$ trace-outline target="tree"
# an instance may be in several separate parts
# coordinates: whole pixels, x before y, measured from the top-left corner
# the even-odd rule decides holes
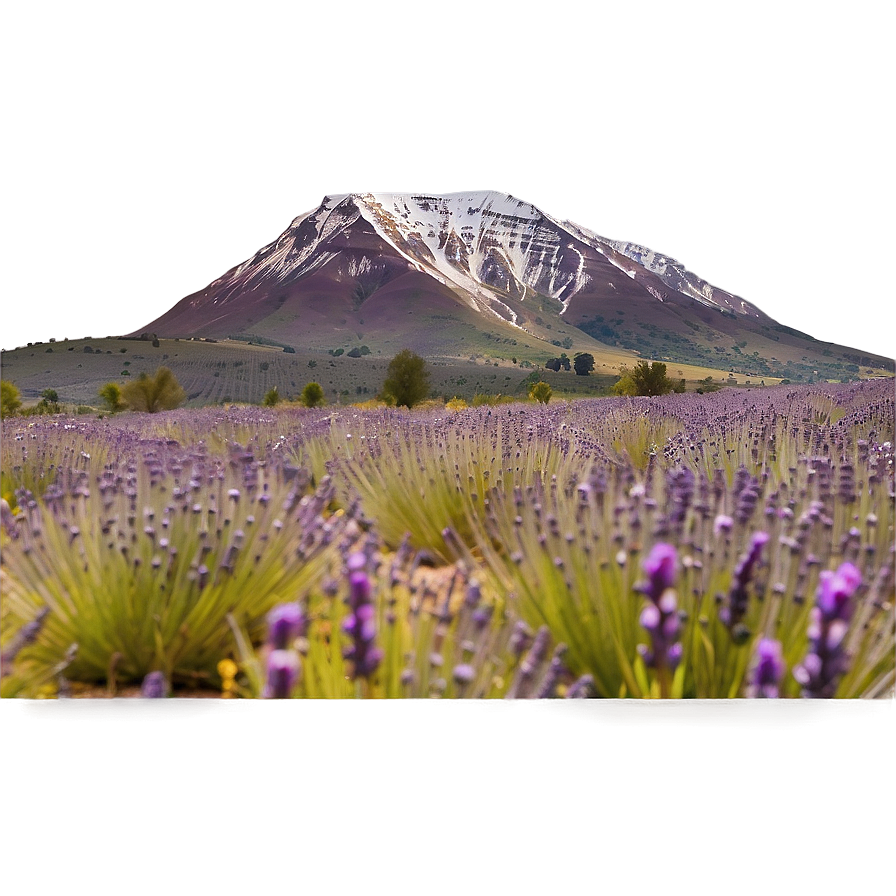
[[[274,407],[280,402],[281,398],[277,387],[275,386],[265,394],[263,401],[263,405],[266,407]]]
[[[122,391],[120,386],[113,382],[109,382],[102,387],[98,393],[99,397],[105,404],[110,413],[115,413],[124,409],[126,405],[122,398]]]
[[[634,368],[620,367],[620,380],[614,385],[613,390],[615,394],[623,395],[656,396],[671,393],[677,384],[666,375],[667,368],[665,363],[641,361]]]
[[[18,388],[12,383],[8,381],[0,381],[0,418],[4,418],[15,415],[21,406],[20,393]]]
[[[383,395],[392,397],[396,405],[410,408],[427,397],[430,387],[430,375],[424,358],[406,349],[397,354],[389,364],[386,378],[383,385]]]
[[[595,364],[592,353],[580,353],[575,354],[573,364],[576,375],[589,375],[594,368]]]
[[[186,394],[169,368],[160,366],[152,377],[143,371],[136,380],[124,386],[122,390],[122,397],[133,410],[151,413],[178,408],[186,399]]]
[[[300,401],[303,406],[310,408],[321,406],[324,402],[324,393],[322,387],[316,382],[309,382],[304,388],[300,397]]]
[[[551,386],[547,383],[542,381],[533,385],[529,391],[529,397],[541,403],[547,404],[550,400],[552,396],[552,391]]]

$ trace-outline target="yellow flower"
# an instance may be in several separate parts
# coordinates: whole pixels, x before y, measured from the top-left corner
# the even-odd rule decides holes
[[[238,671],[238,666],[233,660],[226,658],[217,663],[217,670],[222,680],[222,697],[227,698],[232,697],[235,684],[235,677]]]

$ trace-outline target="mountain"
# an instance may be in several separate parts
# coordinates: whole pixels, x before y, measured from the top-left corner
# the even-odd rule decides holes
[[[356,193],[325,197],[319,207],[296,218],[275,241],[134,333],[173,337],[237,338],[311,350],[362,347],[385,354],[407,346],[430,357],[457,358],[484,351],[500,357],[520,354],[540,364],[560,348],[594,353],[618,362],[639,356],[760,376],[849,378],[861,365],[878,370],[893,366],[879,356],[814,340],[811,336],[779,324],[750,302],[705,282],[674,259],[633,243],[607,239],[575,223],[556,219],[527,202],[503,193],[483,191],[456,194]]]

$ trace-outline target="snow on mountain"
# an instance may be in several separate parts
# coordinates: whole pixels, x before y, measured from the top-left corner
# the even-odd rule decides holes
[[[754,306],[698,278],[673,259],[633,243],[610,240],[572,222],[558,220],[527,201],[496,191],[472,191],[440,195],[417,193],[349,193],[325,197],[318,207],[295,218],[283,233],[248,259],[142,328],[159,334],[216,336],[245,332],[270,336],[287,326],[293,340],[301,339],[300,327],[345,328],[364,304],[368,322],[372,316],[368,300],[376,293],[379,325],[406,326],[413,322],[394,320],[396,302],[418,301],[421,309],[453,304],[478,317],[550,342],[558,339],[557,331],[580,327],[591,333],[603,314],[614,318],[627,308],[634,318],[662,327],[682,328],[682,315],[692,315],[695,308],[715,309],[760,322],[771,320]],[[671,318],[662,308],[677,310]]]

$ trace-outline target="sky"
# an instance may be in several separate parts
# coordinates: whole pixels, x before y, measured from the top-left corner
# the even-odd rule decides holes
[[[6,137],[0,149],[4,175],[2,348],[53,338],[114,335],[137,330],[259,249],[329,193],[499,189],[610,238],[630,240],[676,258],[703,279],[747,299],[781,322],[818,337],[893,357],[896,351],[887,265],[893,242],[894,186],[890,129],[893,13],[881,2],[848,5],[753,3],[731,11],[716,3],[593,4],[580,9],[484,2],[468,6],[396,2],[320,4],[154,3],[145,8],[89,0],[83,3],[16,4],[5,13],[9,37],[3,59]]]

